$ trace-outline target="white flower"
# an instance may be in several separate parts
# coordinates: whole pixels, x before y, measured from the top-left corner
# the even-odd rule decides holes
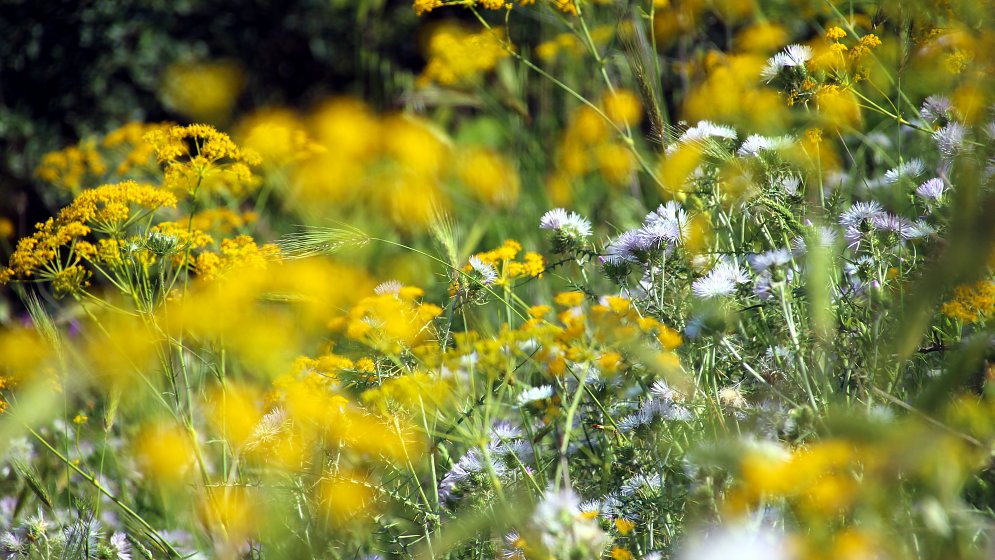
[[[754,134],[749,136],[739,148],[736,153],[741,156],[757,156],[761,150],[772,151],[776,151],[788,147],[794,142],[794,138],[789,136],[769,137]]]
[[[748,282],[749,278],[736,262],[732,260],[724,260],[717,265],[704,277],[692,283],[692,292],[698,297],[706,299],[721,296],[729,295],[736,291],[737,285]]]
[[[727,139],[735,139],[737,135],[735,129],[724,125],[718,125],[709,121],[706,120],[697,122],[697,125],[686,130],[677,141],[684,143],[688,143],[700,141],[713,137]]]
[[[842,214],[839,221],[841,225],[847,228],[856,227],[863,223],[870,223],[875,219],[885,213],[883,207],[874,200],[869,202],[857,202],[849,209]]]
[[[677,201],[671,201],[663,205],[660,205],[657,210],[648,214],[645,218],[643,228],[638,231],[644,242],[654,246],[660,246],[665,243],[670,245],[674,245],[683,242],[689,235],[689,216]]]
[[[565,209],[561,208],[556,208],[546,212],[540,219],[540,228],[543,229],[556,230],[561,229],[568,219],[569,215]]]
[[[772,267],[782,266],[791,262],[792,258],[791,252],[786,249],[778,249],[748,256],[747,259],[749,266],[757,273],[762,272]]]
[[[791,61],[790,66],[801,66],[813,58],[813,50],[805,45],[793,44],[786,47],[784,52]]]
[[[540,228],[555,231],[567,237],[575,239],[586,239],[592,234],[592,227],[590,221],[575,212],[568,212],[564,209],[560,208],[556,208],[545,213],[540,220]]]
[[[720,527],[694,535],[685,544],[681,553],[678,557],[681,560],[726,560],[734,558],[738,560],[788,560],[794,557],[791,553],[791,548],[784,535],[768,527],[752,527],[744,523],[739,523]]]
[[[650,390],[654,397],[664,400],[674,401],[678,394],[663,380],[657,380],[651,385]]]
[[[513,531],[504,536],[505,546],[502,552],[502,557],[509,560],[526,560],[525,549],[525,544],[518,532]]]
[[[949,118],[952,110],[952,103],[948,98],[938,95],[934,95],[926,98],[920,110],[920,116],[927,121],[935,121],[944,118]]]
[[[532,522],[540,532],[543,543],[548,550],[567,552],[567,557],[599,558],[609,541],[608,535],[600,529],[596,519],[590,519],[582,515],[579,498],[569,486],[557,491],[547,490],[533,513]]]
[[[761,72],[761,77],[766,81],[770,81],[777,76],[782,68],[802,66],[813,57],[813,52],[811,48],[807,46],[796,44],[791,44],[783,51],[770,58]]]
[[[788,176],[781,179],[780,185],[785,194],[792,197],[799,195],[799,189],[801,185],[801,180],[796,176]]]
[[[518,405],[521,406],[533,402],[548,399],[552,397],[554,392],[552,385],[543,385],[530,388],[524,391],[518,396],[517,401]]]
[[[915,158],[910,160],[900,162],[898,166],[886,172],[884,176],[884,181],[889,184],[895,184],[904,177],[915,179],[924,173],[925,169],[925,165],[922,160]]]
[[[112,560],[132,560],[130,545],[125,534],[120,532],[116,532],[111,535],[109,548],[112,555]]]
[[[537,505],[532,518],[536,526],[546,533],[556,534],[565,532],[573,523],[575,518],[581,513],[579,497],[568,486],[558,491],[548,490],[544,493],[542,501]]]
[[[933,138],[942,154],[948,158],[956,155],[963,150],[965,143],[966,130],[962,125],[956,122],[951,122],[933,134]]]
[[[397,280],[392,279],[384,282],[375,287],[374,292],[378,295],[397,295],[403,287],[403,284]]]
[[[498,441],[520,438],[522,434],[520,429],[509,421],[503,420],[494,422],[491,428],[492,434]]]
[[[936,229],[932,226],[920,218],[914,222],[906,222],[905,227],[900,233],[906,239],[913,239],[925,237],[936,233]]]
[[[736,288],[736,284],[726,277],[711,275],[705,277],[695,281],[692,285],[692,292],[698,297],[705,299],[722,296],[726,296],[735,292]]]
[[[481,276],[481,281],[485,286],[493,283],[498,279],[498,273],[494,266],[488,263],[483,262],[478,256],[473,256],[469,258],[469,263],[473,270]]]
[[[620,489],[621,496],[630,497],[639,492],[648,492],[652,494],[657,494],[662,487],[662,479],[659,472],[649,476],[638,474],[624,482]]]

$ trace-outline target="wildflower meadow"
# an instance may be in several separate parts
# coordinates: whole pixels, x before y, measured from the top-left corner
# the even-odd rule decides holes
[[[44,5],[0,0],[0,136],[6,151],[0,178],[0,559],[171,559],[864,560],[995,559],[995,3],[979,0],[303,0],[275,9],[270,3],[97,1],[46,14]]]

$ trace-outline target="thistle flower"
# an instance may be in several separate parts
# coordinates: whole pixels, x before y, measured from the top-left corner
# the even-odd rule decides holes
[[[521,430],[510,422],[506,420],[493,422],[491,429],[492,436],[499,441],[521,438],[522,434]]]
[[[887,171],[884,176],[885,183],[890,184],[894,184],[898,182],[903,178],[907,178],[914,180],[924,173],[925,169],[925,165],[921,159],[915,158],[910,160],[900,162],[898,166]]]
[[[517,400],[518,406],[523,406],[529,403],[548,399],[552,397],[554,393],[553,387],[550,385],[540,385],[542,386],[532,387],[524,391],[518,396]]]
[[[727,277],[719,275],[713,275],[711,274],[692,283],[692,291],[697,297],[705,299],[722,296],[730,295],[736,291],[736,283]]]
[[[770,58],[761,72],[761,77],[768,83],[778,76],[783,68],[802,67],[813,57],[813,52],[811,48],[805,45],[793,44],[785,48],[785,50]]]
[[[942,178],[934,178],[925,182],[916,189],[916,194],[927,201],[937,201],[943,196],[947,189],[947,186],[945,182]]]
[[[657,210],[648,214],[644,221],[644,225],[637,233],[641,238],[644,245],[651,247],[673,246],[683,242],[689,236],[689,217],[686,211],[675,201],[671,201],[663,205],[660,205]]]
[[[788,264],[792,261],[792,255],[790,251],[782,248],[748,256],[747,261],[750,267],[757,273],[763,272],[773,267],[782,266]]]
[[[635,413],[624,417],[618,424],[619,430],[624,433],[650,424],[657,418],[668,421],[690,421],[693,417],[691,412],[685,407],[668,398],[659,398],[655,397],[644,401]]]
[[[673,401],[677,397],[678,393],[674,390],[663,380],[656,380],[650,387],[650,393],[656,398]]]
[[[484,462],[476,449],[472,449],[463,455],[443,477],[439,484],[438,492],[440,501],[445,502],[451,502],[455,500],[457,496],[457,487],[461,484],[469,480],[471,476],[484,470]]]
[[[736,262],[728,259],[717,264],[708,275],[695,281],[692,285],[692,292],[698,297],[705,299],[730,295],[736,291],[737,285],[748,282],[749,278]]]
[[[737,155],[742,156],[758,156],[761,150],[770,151],[777,151],[791,146],[796,140],[789,136],[769,137],[753,134],[746,139],[737,151]]]
[[[933,95],[926,98],[920,110],[920,116],[925,120],[929,122],[938,121],[951,118],[953,107],[949,98],[937,95]]]
[[[874,265],[873,260],[868,256],[863,256],[852,262],[845,262],[843,266],[843,271],[847,281],[848,287],[842,289],[843,294],[853,297],[859,297],[865,294],[869,288],[878,288],[880,284],[878,280],[872,278],[870,272]]]
[[[20,558],[27,558],[30,552],[30,544],[25,541],[21,540],[18,536],[9,531],[0,536],[0,557],[4,560],[14,560]]]
[[[904,239],[913,239],[927,237],[936,233],[936,229],[922,219],[919,219],[914,222],[906,222],[904,229],[900,232]]]
[[[884,208],[876,201],[868,202],[857,202],[841,215],[839,223],[847,229],[864,227],[872,222],[876,219],[885,214]]]
[[[702,141],[709,138],[719,138],[732,140],[736,138],[737,134],[736,130],[731,127],[723,125],[718,125],[706,120],[698,122],[695,126],[688,129],[678,138],[678,142],[683,143],[689,143]]]
[[[635,263],[645,259],[646,254],[653,247],[648,239],[641,235],[639,230],[631,230],[624,232],[606,247],[606,259],[618,259],[623,261]]]
[[[131,547],[125,534],[121,532],[114,532],[109,541],[109,549],[111,560],[132,560],[131,551]]]
[[[796,44],[788,45],[784,52],[791,61],[791,66],[801,66],[813,58],[813,50],[808,46]]]
[[[754,285],[754,294],[762,301],[767,301],[776,286],[786,282],[790,283],[794,277],[794,269],[788,265],[792,263],[793,253],[787,249],[778,249],[746,257],[748,263],[757,275],[756,281]]]
[[[480,275],[480,282],[485,285],[493,284],[498,279],[498,273],[496,269],[492,264],[486,263],[476,256],[471,256],[469,260],[469,264],[476,273]]]
[[[966,130],[962,125],[956,122],[951,122],[933,134],[933,139],[942,155],[950,158],[955,156],[963,150],[965,145]]]
[[[662,488],[662,479],[659,473],[648,476],[642,474],[638,474],[624,482],[620,488],[620,494],[625,497],[631,497],[639,493],[647,493],[653,495],[657,494]]]
[[[574,212],[568,212],[561,208],[556,208],[545,213],[540,220],[540,228],[557,231],[561,231],[565,234],[577,238],[588,238],[591,234],[591,224],[589,220]]]
[[[554,251],[558,253],[569,252],[572,248],[582,247],[593,231],[590,221],[575,212],[568,212],[561,208],[556,208],[545,213],[540,220],[540,228],[554,231]]]
[[[398,295],[403,286],[402,282],[392,279],[384,282],[378,285],[374,288],[374,293],[377,295]]]

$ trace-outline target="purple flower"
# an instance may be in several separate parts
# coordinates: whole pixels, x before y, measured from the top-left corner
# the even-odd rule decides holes
[[[945,181],[941,178],[934,178],[925,182],[917,188],[916,193],[922,198],[931,201],[935,201],[940,199],[946,191],[947,187]]]

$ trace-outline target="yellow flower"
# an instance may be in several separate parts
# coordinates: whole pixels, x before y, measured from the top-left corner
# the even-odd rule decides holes
[[[566,14],[571,15],[577,15],[578,11],[574,0],[551,0],[554,7],[558,10]]]
[[[636,522],[620,517],[615,520],[615,526],[618,531],[621,535],[626,535],[630,532],[636,527]]]
[[[174,64],[168,67],[163,76],[161,91],[165,105],[195,120],[215,122],[224,118],[230,113],[245,83],[245,75],[238,63],[231,61],[217,61],[208,63]]]
[[[552,311],[551,307],[547,305],[536,305],[529,308],[528,311],[529,316],[533,318],[538,319],[542,318]]]
[[[427,65],[418,81],[424,85],[435,83],[446,86],[457,86],[477,82],[485,72],[492,70],[501,60],[509,55],[504,45],[506,40],[504,28],[485,29],[475,33],[457,25],[444,24],[437,27],[428,41]]]
[[[371,509],[374,496],[373,484],[365,481],[365,477],[357,472],[340,472],[335,475],[329,476],[323,480],[318,489],[317,503],[321,506],[328,520],[337,525],[350,524],[365,520],[371,513]]]
[[[971,285],[965,285],[955,288],[954,298],[940,307],[940,312],[949,317],[967,323],[985,322],[995,311],[995,282],[988,280],[983,280]]]
[[[839,26],[833,26],[826,30],[825,36],[827,40],[833,41],[837,41],[842,38],[846,37],[847,33]]]
[[[0,218],[0,239],[8,239],[14,236],[16,232],[16,228],[11,220],[7,218]]]
[[[626,549],[621,547],[616,546],[611,549],[610,553],[610,557],[614,560],[634,560],[633,554]]]
[[[144,139],[152,146],[157,162],[165,167],[164,187],[193,195],[200,189],[238,194],[256,185],[258,181],[249,168],[260,164],[260,158],[254,151],[241,149],[225,134],[208,125],[196,124],[187,126],[177,126],[150,131]]]
[[[636,169],[636,158],[626,145],[619,143],[611,142],[599,145],[595,152],[595,157],[599,171],[606,181],[614,185],[625,185],[632,177]]]
[[[658,332],[657,338],[665,350],[672,350],[679,347],[684,343],[680,333],[666,326],[661,325]]]
[[[194,456],[194,450],[188,433],[178,427],[161,425],[156,427],[146,427],[138,437],[135,449],[139,464],[147,474],[157,482],[172,485],[178,485],[184,480],[193,465]]]
[[[851,61],[857,62],[872,49],[882,44],[880,40],[875,34],[868,34],[863,36],[853,48],[849,54]]]
[[[16,278],[25,279],[39,273],[43,280],[52,281],[58,276],[57,291],[63,294],[74,293],[85,286],[88,273],[78,266],[80,259],[94,259],[98,252],[91,243],[79,244],[93,231],[118,234],[130,220],[159,208],[176,206],[176,198],[170,193],[149,185],[139,185],[131,180],[115,185],[106,185],[81,192],[71,204],[60,211],[57,216],[37,225],[34,234],[19,241],[7,268],[0,269],[0,284]],[[140,207],[144,212],[132,212],[132,207]],[[67,247],[74,249],[78,246],[79,250],[65,251]]]
[[[221,242],[220,253],[205,252],[197,257],[195,268],[200,276],[206,279],[215,279],[234,269],[244,270],[249,269],[265,269],[268,263],[276,259],[280,254],[279,248],[271,243],[260,247],[249,235],[241,235],[231,239],[225,239]]]
[[[616,373],[622,364],[622,355],[616,352],[607,352],[598,357],[598,368],[602,371],[609,374]]]
[[[642,118],[642,105],[637,95],[630,91],[626,90],[618,90],[605,97],[602,103],[606,114],[617,126],[633,126],[638,125]]]
[[[414,0],[413,7],[416,15],[420,16],[431,11],[436,8],[441,7],[443,4],[441,0]]]
[[[575,307],[581,304],[585,297],[583,292],[577,291],[572,291],[568,292],[561,292],[554,297],[554,303],[562,307]]]
[[[468,187],[473,196],[486,204],[505,207],[512,206],[517,202],[520,188],[520,182],[517,169],[500,153],[494,150],[479,147],[467,149],[456,161],[457,175],[462,183]]]

